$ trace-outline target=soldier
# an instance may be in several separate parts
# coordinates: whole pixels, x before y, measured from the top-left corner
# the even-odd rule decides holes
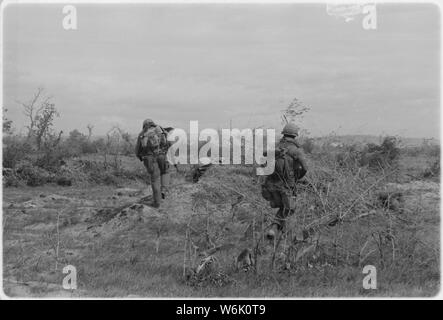
[[[292,123],[287,123],[282,131],[283,137],[276,146],[275,155],[275,170],[271,175],[267,176],[262,187],[262,196],[270,202],[271,208],[279,208],[273,223],[267,233],[267,238],[271,240],[276,238],[277,234],[285,228],[285,222],[286,218],[294,213],[295,205],[295,188],[296,182],[304,176],[308,169],[303,152],[296,141],[298,134],[298,127]]]
[[[169,165],[166,154],[170,145],[167,139],[167,132],[161,127],[157,125],[150,119],[146,119],[143,123],[143,129],[138,136],[135,151],[136,156],[143,162],[150,176],[151,184],[153,195],[153,206],[159,208],[162,199],[165,199],[168,189],[170,177],[169,174]]]

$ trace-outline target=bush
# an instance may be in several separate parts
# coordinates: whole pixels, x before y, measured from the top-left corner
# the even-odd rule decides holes
[[[440,159],[437,159],[427,168],[424,170],[423,175],[424,178],[440,177]]]
[[[391,162],[397,159],[400,153],[400,150],[398,146],[399,142],[397,138],[395,137],[389,136],[384,138],[381,147],[382,152],[386,157]]]
[[[384,138],[381,144],[379,145],[372,143],[367,144],[365,148],[361,153],[359,161],[361,166],[367,166],[372,169],[382,169],[390,167],[395,166],[398,159],[400,153],[400,149],[398,147],[398,140],[394,137],[389,136]]]
[[[27,158],[28,154],[32,151],[32,147],[30,143],[26,140],[17,136],[13,136],[4,138],[3,143],[3,168],[15,168],[18,163],[22,160]]]
[[[27,186],[38,186],[43,185],[52,181],[52,175],[47,171],[39,167],[35,166],[27,162],[19,164],[16,170],[16,174],[18,178],[26,182]]]
[[[441,152],[440,147],[440,145],[432,145],[425,149],[427,150],[425,151],[428,156],[435,157],[440,157]]]
[[[74,156],[79,156],[83,154],[97,153],[97,148],[94,142],[91,142],[86,135],[83,134],[76,129],[69,133],[69,137],[62,143],[62,147],[66,155],[73,157]]]
[[[84,160],[79,160],[75,163],[81,166],[81,170],[83,173],[91,183],[103,184],[108,185],[120,185],[122,178],[120,177],[121,173],[113,167],[106,166],[102,163],[96,161]]]
[[[308,138],[304,140],[301,146],[305,153],[311,154],[313,151],[315,147],[314,140],[313,138]]]
[[[336,154],[335,159],[339,167],[353,169],[357,168],[360,161],[361,153],[354,144],[350,146],[345,146],[341,151]]]
[[[18,187],[22,185],[21,181],[14,170],[12,169],[7,168],[3,168],[3,186],[6,187]]]
[[[55,172],[65,163],[64,159],[66,155],[64,154],[62,149],[58,147],[52,148],[54,149],[45,148],[40,152],[38,154],[36,159],[34,160],[33,164],[36,166],[51,172]]]

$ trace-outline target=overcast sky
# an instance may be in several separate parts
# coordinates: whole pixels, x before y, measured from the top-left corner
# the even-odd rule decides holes
[[[143,118],[152,118],[161,125],[188,128],[190,120],[199,120],[201,127],[228,128],[230,119],[235,127],[279,126],[281,112],[295,96],[311,108],[304,120],[304,125],[313,135],[340,134],[394,134],[410,137],[439,137],[440,110],[439,54],[439,9],[433,5],[377,5],[377,30],[363,30],[360,15],[351,23],[327,14],[325,5],[304,5],[298,4],[274,5],[266,4],[224,5],[219,4],[167,5],[77,5],[78,29],[67,31],[62,28],[62,5],[10,5],[5,9],[4,26],[4,106],[18,131],[25,121],[22,111],[16,100],[28,101],[38,87],[44,87],[55,103],[61,115],[55,125],[66,132],[76,128],[86,132],[87,123],[95,124],[95,133],[103,134],[115,123],[131,132],[139,131]]]

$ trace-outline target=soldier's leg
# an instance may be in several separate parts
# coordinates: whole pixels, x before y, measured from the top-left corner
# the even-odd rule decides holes
[[[161,202],[161,183],[160,176],[158,175],[154,175],[152,176],[151,177],[151,184],[153,195],[154,203],[153,201],[153,206],[155,207],[159,207]]]
[[[162,174],[161,177],[161,193],[163,200],[168,195],[169,189],[170,178],[170,174],[169,172],[165,174]]]
[[[154,156],[149,156],[145,158],[144,163],[150,176],[150,179],[153,196],[153,206],[157,207],[160,206],[161,198],[161,188],[160,169],[158,166],[156,159]]]
[[[276,190],[272,190],[271,193],[270,191],[272,200],[271,201],[275,206],[279,208],[272,224],[266,235],[268,239],[272,240],[276,238],[278,233],[282,228],[281,223],[281,219],[278,218],[282,216],[283,206],[282,199],[280,193]]]
[[[281,190],[280,192],[280,196],[282,200],[282,209],[278,212],[276,216],[276,220],[278,221],[280,226],[280,230],[283,229],[288,218],[290,216],[295,213],[295,196],[294,196],[292,191],[288,190]]]
[[[168,193],[169,189],[170,179],[169,164],[165,155],[159,155],[158,158],[158,165],[160,170],[161,178],[160,177],[161,183],[161,195],[163,199],[165,198]]]

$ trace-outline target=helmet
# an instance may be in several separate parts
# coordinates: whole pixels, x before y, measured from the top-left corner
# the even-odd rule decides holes
[[[151,119],[147,119],[143,121],[143,128],[152,126],[154,125],[154,121]]]
[[[286,135],[297,136],[299,132],[299,128],[293,123],[287,123],[284,127],[282,131],[282,134]]]

